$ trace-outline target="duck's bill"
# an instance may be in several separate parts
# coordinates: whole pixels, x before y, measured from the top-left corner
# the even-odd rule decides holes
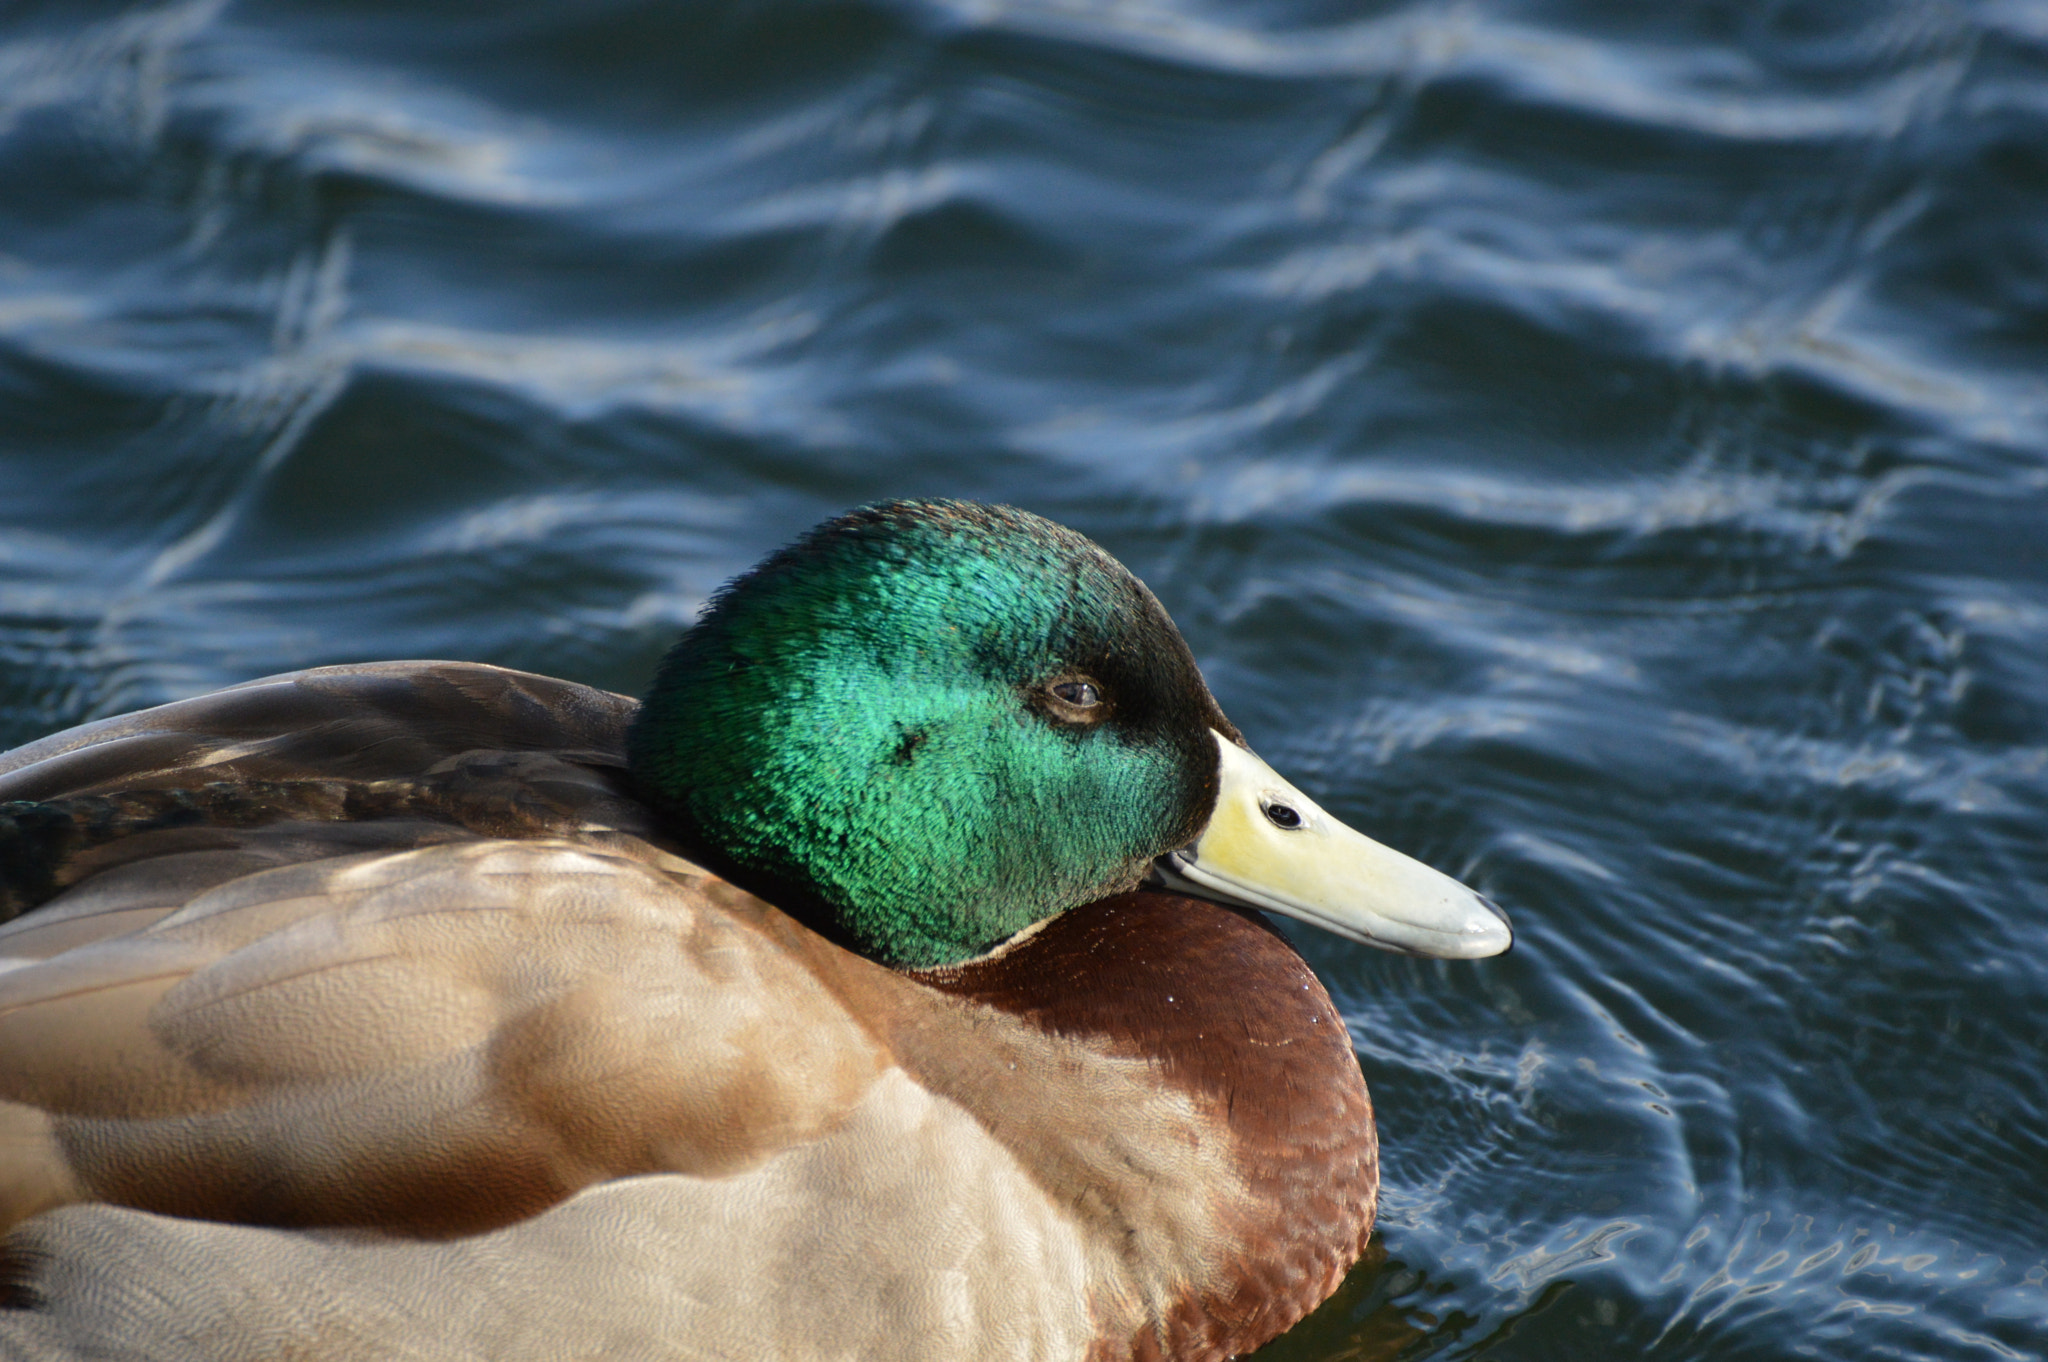
[[[1257,757],[1219,734],[1222,784],[1210,823],[1194,843],[1155,862],[1155,877],[1169,888],[1222,902],[1283,913],[1360,943],[1407,954],[1461,959],[1493,956],[1508,949],[1513,937],[1505,916],[1487,900],[1451,878],[1382,845],[1335,820]]]

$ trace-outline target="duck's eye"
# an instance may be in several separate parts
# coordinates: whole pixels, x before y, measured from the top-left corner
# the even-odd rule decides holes
[[[1081,709],[1093,708],[1099,704],[1101,697],[1098,689],[1093,682],[1085,680],[1071,680],[1055,684],[1050,688],[1053,694],[1068,704]]]
[[[1262,801],[1263,811],[1271,823],[1284,830],[1297,830],[1303,826],[1304,820],[1300,812],[1289,804],[1269,799]]]
[[[1097,683],[1087,677],[1071,677],[1046,683],[1038,707],[1046,716],[1057,722],[1079,726],[1093,726],[1110,716],[1111,709]]]

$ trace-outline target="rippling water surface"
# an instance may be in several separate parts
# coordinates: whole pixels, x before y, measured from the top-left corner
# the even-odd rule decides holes
[[[1515,912],[1517,950],[1481,965],[1412,962],[1318,937],[1301,942],[1345,1009],[1381,1112],[1388,1189],[1375,1257],[1275,1358],[2006,1358],[2043,1355],[2048,1306],[2048,10],[2035,3],[1174,0],[800,4],[790,0],[72,4],[0,9],[0,742],[300,665],[395,656],[481,659],[633,690],[713,586],[813,520],[878,495],[947,494],[1020,503],[1096,536],[1154,585],[1252,742],[1340,815],[1471,880]]]

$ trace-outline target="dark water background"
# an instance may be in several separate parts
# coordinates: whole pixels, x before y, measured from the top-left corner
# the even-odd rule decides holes
[[[1388,1189],[1377,1255],[1275,1358],[2006,1358],[2044,1355],[2048,1293],[2048,7],[2039,3],[990,1],[34,4],[0,3],[0,742],[299,665],[388,657],[485,659],[631,690],[714,585],[816,518],[883,494],[1009,500],[1077,526],[1126,559],[1174,610],[1226,708],[1265,755],[1343,817],[1472,881],[1515,913],[1515,953],[1482,965],[1421,963],[1303,936],[1349,1019],[1381,1112]]]

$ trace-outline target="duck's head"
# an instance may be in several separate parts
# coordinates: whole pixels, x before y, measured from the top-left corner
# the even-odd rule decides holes
[[[1216,705],[1177,629],[1145,586],[1086,537],[1014,508],[945,501],[898,501],[868,506],[822,525],[726,587],[666,658],[630,732],[634,775],[691,840],[776,901],[822,911],[840,937],[875,959],[904,968],[959,963],[1068,908],[1132,888],[1149,873],[1188,893],[1292,915],[1352,939],[1407,953],[1468,958],[1500,953],[1511,941],[1504,918],[1470,890],[1336,822],[1254,755]]]

